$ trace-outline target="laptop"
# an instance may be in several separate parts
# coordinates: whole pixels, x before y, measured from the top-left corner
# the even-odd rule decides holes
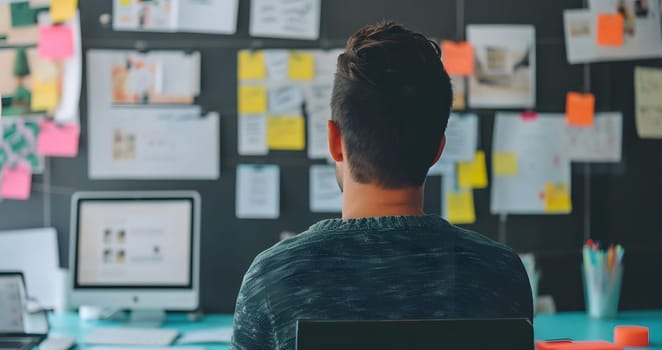
[[[489,349],[532,350],[534,346],[532,324],[526,319],[464,319],[460,320],[417,320],[395,321],[328,321],[298,320],[296,332],[296,350],[338,350],[373,350],[395,349],[422,350],[435,349],[456,350],[484,350]]]
[[[27,298],[23,274],[19,272],[0,272],[0,350],[29,350],[35,347],[46,338],[48,329],[45,312],[33,313],[28,313],[26,309]]]

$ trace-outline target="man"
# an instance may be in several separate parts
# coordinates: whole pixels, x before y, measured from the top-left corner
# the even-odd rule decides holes
[[[423,211],[423,186],[429,167],[439,159],[445,144],[444,133],[450,113],[452,94],[449,77],[441,64],[439,46],[420,35],[391,22],[362,28],[349,39],[345,52],[339,57],[331,105],[334,116],[328,124],[329,148],[337,167],[338,182],[344,193],[342,218],[321,221],[296,237],[282,242],[260,254],[246,273],[237,301],[232,349],[294,349],[296,321],[302,319],[333,320],[382,320],[460,318],[532,317],[532,298],[527,276],[520,260],[512,250],[476,233],[455,227],[436,215],[425,215]]]

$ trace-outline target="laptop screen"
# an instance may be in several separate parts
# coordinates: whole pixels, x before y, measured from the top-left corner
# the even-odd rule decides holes
[[[0,333],[23,333],[25,329],[24,319],[25,293],[22,275],[17,273],[9,273],[7,274],[0,274]]]

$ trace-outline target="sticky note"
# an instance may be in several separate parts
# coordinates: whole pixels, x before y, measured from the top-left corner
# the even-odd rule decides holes
[[[523,112],[520,114],[520,118],[525,121],[536,121],[538,116],[536,112]]]
[[[242,86],[239,88],[238,97],[239,99],[238,104],[239,114],[262,114],[267,112],[267,89],[263,86]]]
[[[238,53],[238,76],[239,80],[256,80],[265,79],[266,75],[266,68],[264,56],[264,51],[258,51],[254,52],[245,50]]]
[[[132,0],[120,0],[120,4],[123,6],[130,6],[132,4]]]
[[[274,150],[303,150],[305,147],[305,122],[303,116],[269,116],[267,123],[267,136],[269,149]]]
[[[609,14],[603,13],[598,15],[597,24],[597,35],[596,37],[598,45],[609,46],[622,46],[624,39],[624,19],[622,15],[618,14]]]
[[[6,168],[2,173],[0,193],[0,197],[7,199],[26,200],[30,197],[32,175],[30,167],[24,164],[21,164],[14,168]]]
[[[314,72],[315,66],[314,59],[314,55],[310,53],[296,52],[289,52],[289,64],[288,75],[289,79],[298,80],[312,80],[314,77]]]
[[[589,93],[585,94],[574,92],[568,92],[566,98],[566,116],[568,125],[589,127],[593,125],[594,119],[594,113],[595,99],[594,95]]]
[[[447,193],[446,205],[447,203],[448,222],[455,224],[470,224],[474,223],[476,219],[475,214],[475,208],[473,195],[473,191],[469,190],[462,190],[455,192],[455,191]]]
[[[39,29],[38,54],[40,58],[62,60],[72,57],[74,52],[73,35],[72,28],[68,25],[58,25],[56,26],[41,26]]]
[[[71,19],[74,15],[76,11],[77,7],[77,0],[52,0],[51,4],[50,9],[51,20],[55,23],[60,23],[65,22]]]
[[[446,41],[442,41],[442,59],[444,67],[449,75],[462,76],[469,76],[474,74],[474,50],[472,45],[467,42],[460,42]]]
[[[40,131],[37,140],[37,154],[46,156],[63,157],[75,157],[78,152],[80,129],[77,123],[58,125],[50,121],[44,121],[40,123]]]
[[[494,152],[492,155],[492,162],[493,174],[496,176],[510,176],[517,175],[518,169],[517,154],[512,152]]]
[[[486,188],[488,183],[484,151],[480,150],[476,152],[476,153],[473,161],[467,162],[458,162],[458,183],[461,188]]]
[[[32,82],[31,110],[36,111],[49,111],[54,109],[58,106],[59,100],[59,94],[57,80],[43,81],[33,75]]]
[[[550,182],[546,182],[544,190],[545,212],[550,213],[566,213],[570,212],[572,208],[570,192],[567,184],[558,184]]]

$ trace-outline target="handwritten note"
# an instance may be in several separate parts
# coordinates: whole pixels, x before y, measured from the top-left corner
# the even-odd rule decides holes
[[[237,183],[236,188],[236,216],[241,219],[275,219],[279,217],[280,207],[280,168],[276,165],[256,165],[242,164],[237,166],[236,179]]]
[[[622,128],[623,122],[622,113],[618,112],[596,113],[593,127],[588,128],[567,126],[565,129],[564,137],[561,141],[565,155],[572,161],[589,162],[620,162],[621,158],[622,140]]]
[[[517,175],[518,169],[517,154],[512,152],[493,152],[492,162],[493,174],[496,176],[510,176]]]
[[[75,14],[77,7],[77,0],[52,0],[50,7],[50,11],[51,19],[54,23],[61,23],[70,20]]]
[[[624,17],[620,14],[609,14],[603,13],[598,15],[597,24],[597,35],[596,39],[598,45],[609,46],[622,46],[624,42]]]
[[[267,112],[267,89],[263,86],[240,86],[238,93],[238,104],[239,114],[263,114]]]
[[[335,166],[323,165],[311,165],[310,170],[310,211],[316,213],[340,213],[342,209],[343,194],[340,190],[337,180]]]
[[[269,150],[303,150],[305,147],[305,122],[303,116],[269,116],[267,122],[268,132],[267,130]]]
[[[453,224],[470,224],[474,223],[476,219],[475,212],[475,208],[473,194],[473,190],[461,190],[459,191],[454,191],[447,193],[447,200],[446,202],[448,206],[448,221]]]
[[[289,53],[289,64],[288,77],[293,80],[301,80],[308,81],[314,79],[315,67],[315,60],[314,55],[310,53],[298,52],[293,51]]]
[[[473,160],[468,162],[458,162],[457,168],[458,174],[458,183],[461,188],[486,188],[488,184],[484,150],[477,151]]]
[[[285,38],[314,40],[319,39],[321,0],[251,0],[249,31],[251,36],[260,37]]]
[[[267,138],[267,119],[265,115],[240,115],[238,119],[239,121],[238,146],[238,151],[240,155],[265,155],[268,153]]]
[[[31,190],[31,183],[32,175],[30,166],[24,164],[20,164],[14,168],[5,168],[2,173],[0,197],[7,199],[24,200],[29,199]]]
[[[595,98],[593,94],[588,93],[584,94],[576,92],[568,92],[566,96],[566,120],[569,125],[576,126],[589,127],[593,125],[594,119]]]
[[[57,82],[56,80],[42,81],[34,75],[32,81],[32,86],[31,109],[34,111],[49,111],[54,109],[58,106],[59,100],[59,94]]]
[[[635,67],[635,108],[637,133],[642,138],[662,138],[662,69],[646,67]]]
[[[65,60],[73,56],[74,51],[73,32],[69,25],[58,25],[56,26],[40,26],[39,31],[38,54],[40,58],[60,60]]]
[[[327,123],[330,118],[330,113],[320,112],[315,112],[308,115],[307,125],[308,135],[307,141],[308,143],[307,151],[309,159],[330,159],[330,155],[328,145],[328,131]]]
[[[247,50],[241,50],[238,55],[238,76],[239,80],[257,80],[264,79],[266,76],[265,56],[263,51],[257,51],[255,52]]]
[[[265,60],[266,70],[268,74],[269,80],[274,81],[278,81],[287,79],[288,75],[289,65],[289,54],[287,50],[277,50],[268,50],[265,54],[264,58]]]
[[[474,50],[472,45],[467,42],[456,42],[444,40],[441,45],[442,53],[442,59],[444,67],[449,75],[460,76],[469,76],[474,74]]]
[[[300,112],[302,108],[304,100],[303,92],[301,86],[298,84],[289,84],[285,85],[277,86],[269,89],[269,113],[279,114],[291,112]]]
[[[79,125],[75,123],[62,125],[57,125],[50,121],[44,121],[40,123],[40,129],[37,141],[37,154],[56,157],[75,157],[78,152],[80,130]]]
[[[545,212],[551,214],[556,214],[569,213],[572,208],[571,198],[568,185],[566,184],[559,184],[550,182],[546,182],[544,190]]]

